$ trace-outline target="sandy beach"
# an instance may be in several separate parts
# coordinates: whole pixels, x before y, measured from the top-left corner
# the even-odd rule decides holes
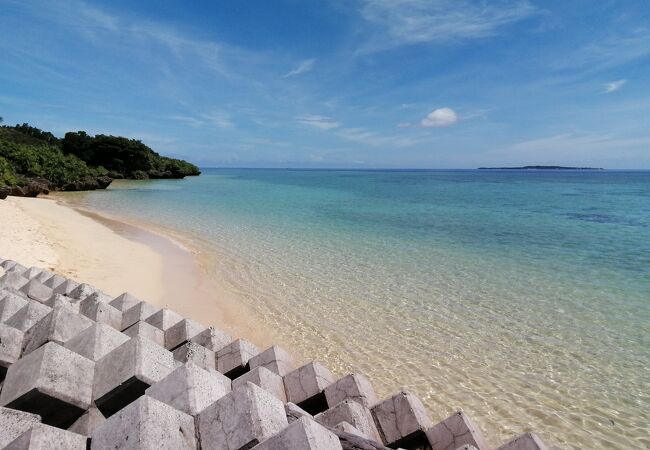
[[[161,234],[111,218],[76,209],[55,198],[27,198],[10,197],[0,202],[0,217],[3,223],[3,231],[0,235],[0,256],[17,261],[24,265],[43,267],[70,278],[91,284],[114,297],[126,291],[158,307],[167,307],[207,325],[217,326],[237,337],[245,337],[261,347],[269,345],[274,341],[270,333],[260,327],[242,305],[202,273],[203,269],[192,250]]]

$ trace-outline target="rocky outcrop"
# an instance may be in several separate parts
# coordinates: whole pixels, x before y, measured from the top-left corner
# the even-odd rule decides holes
[[[67,183],[62,186],[56,186],[49,181],[43,178],[38,178],[30,179],[26,185],[22,186],[9,186],[0,188],[0,199],[3,200],[8,196],[27,197],[36,197],[41,194],[47,195],[51,191],[81,191],[105,189],[110,185],[113,179],[107,176],[93,177],[87,176],[73,182]]]

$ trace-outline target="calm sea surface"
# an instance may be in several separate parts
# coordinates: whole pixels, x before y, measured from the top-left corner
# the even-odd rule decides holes
[[[208,251],[214,253],[213,273],[257,312],[259,318],[304,355],[324,362],[339,373],[357,371],[368,374],[383,396],[403,386],[421,396],[436,422],[461,407],[478,421],[492,444],[533,428],[550,444],[562,448],[650,448],[650,172],[387,171],[205,170],[202,176],[183,180],[116,182],[109,190],[75,196],[87,208],[148,221],[197,236]]]

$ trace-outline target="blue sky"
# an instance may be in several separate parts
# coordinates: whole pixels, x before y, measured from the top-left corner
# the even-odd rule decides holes
[[[163,0],[57,1],[0,0],[0,114],[8,124],[27,122],[62,135],[69,130],[137,137],[161,153],[184,157],[205,166],[471,168],[484,165],[554,164],[602,166],[612,168],[650,168],[650,5],[647,1],[419,0],[331,0],[167,1]]]

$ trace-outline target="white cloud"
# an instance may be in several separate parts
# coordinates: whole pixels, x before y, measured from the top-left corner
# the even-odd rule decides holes
[[[495,0],[487,2],[480,2],[469,0],[363,0],[361,15],[365,20],[379,28],[364,51],[374,51],[406,44],[430,42],[441,42],[462,39],[474,39],[494,35],[499,27],[521,20],[532,15],[537,10],[526,0]]]
[[[301,62],[293,69],[284,75],[284,78],[295,76],[308,72],[312,70],[316,61],[315,57],[310,59],[304,60]]]
[[[421,120],[421,126],[426,128],[433,127],[445,127],[450,126],[458,122],[458,117],[456,113],[453,109],[446,107],[442,108],[436,109],[434,110]]]
[[[607,83],[604,88],[605,88],[604,93],[609,93],[614,92],[620,89],[627,81],[628,80],[622,79],[620,80],[619,80]]]
[[[341,126],[340,123],[330,118],[325,116],[313,115],[304,115],[296,118],[297,122],[317,128],[321,129],[326,130],[337,128]]]

